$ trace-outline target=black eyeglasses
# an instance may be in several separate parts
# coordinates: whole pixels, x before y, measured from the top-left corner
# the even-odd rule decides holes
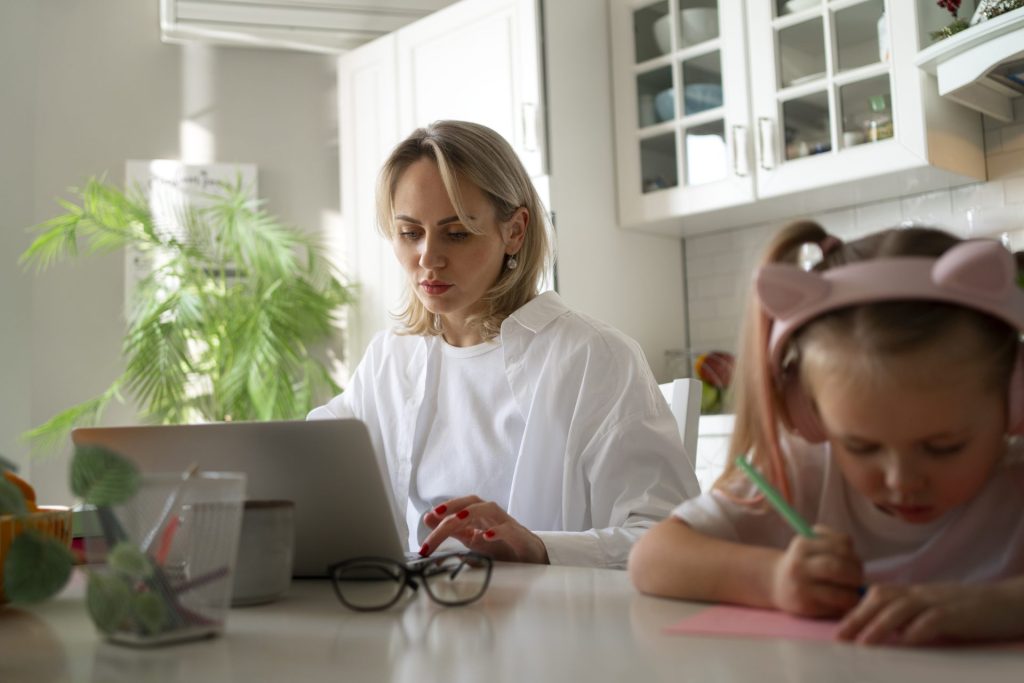
[[[437,603],[448,606],[457,606],[472,603],[483,595],[489,584],[493,563],[489,557],[471,552],[441,554],[416,561],[408,566],[390,559],[373,557],[355,558],[332,565],[328,568],[334,589],[339,600],[352,610],[369,611],[388,609],[400,599],[408,585],[414,592],[421,581],[429,596]]]

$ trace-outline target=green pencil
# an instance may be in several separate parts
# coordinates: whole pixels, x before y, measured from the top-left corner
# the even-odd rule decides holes
[[[809,524],[787,503],[776,489],[772,486],[740,456],[735,461],[736,466],[744,472],[772,505],[799,535],[809,538],[814,538],[815,534]]]

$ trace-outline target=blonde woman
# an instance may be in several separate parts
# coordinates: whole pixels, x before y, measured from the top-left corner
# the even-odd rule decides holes
[[[538,293],[549,252],[544,209],[526,171],[508,143],[491,129],[468,122],[441,121],[417,130],[395,148],[380,172],[377,195],[379,227],[408,277],[410,295],[398,328],[374,338],[345,392],[311,413],[309,418],[356,417],[366,422],[378,453],[385,459],[399,515],[408,525],[410,547],[426,557],[450,539],[500,560],[624,568],[631,546],[644,531],[669,513],[675,503],[699,492],[673,420],[637,343],[613,328],[569,309],[554,292]]]

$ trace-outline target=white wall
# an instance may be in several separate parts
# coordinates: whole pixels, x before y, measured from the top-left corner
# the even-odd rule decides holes
[[[617,225],[608,14],[608,3],[594,0],[551,0],[543,2],[551,180],[551,206],[555,213],[557,235],[559,292],[571,307],[609,323],[639,341],[659,381],[668,380],[664,351],[685,345],[685,312],[682,252],[679,239],[623,231]]]
[[[967,211],[979,209],[990,225],[1024,230],[1024,96],[1015,100],[1015,121],[1006,125],[985,117],[985,138],[988,181],[947,190],[907,196],[898,199],[846,207],[811,217],[842,238],[847,239],[910,221],[947,229],[964,237],[972,233]],[[693,348],[697,350],[720,349],[733,350],[747,290],[760,253],[785,220],[699,236],[686,240],[686,265],[689,295],[689,322]]]
[[[312,231],[324,231],[335,218],[338,207],[333,58],[283,51],[165,45],[159,41],[158,4],[155,0],[35,0],[0,3],[0,94],[3,98],[0,165],[0,225],[4,226],[0,246],[0,360],[0,450],[26,454],[16,438],[22,430],[104,390],[121,369],[123,258],[120,254],[82,258],[38,275],[24,276],[15,261],[28,242],[21,230],[59,212],[52,199],[96,173],[121,184],[125,159],[169,158],[189,161],[252,162],[258,164],[260,194],[268,199],[268,209],[290,223]],[[66,457],[33,459],[30,475],[45,502],[66,500]],[[107,414],[106,423],[136,421],[132,409],[124,408]]]
[[[27,448],[15,437],[30,426],[30,375],[29,371],[30,277],[15,266],[16,257],[31,241],[22,229],[32,221],[32,200],[33,158],[32,154],[34,73],[36,54],[35,36],[23,28],[35,24],[36,10],[35,3],[5,3],[0,10],[0,452],[22,464],[27,461]]]

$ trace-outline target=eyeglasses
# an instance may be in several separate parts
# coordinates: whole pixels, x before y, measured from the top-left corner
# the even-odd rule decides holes
[[[390,559],[373,557],[355,558],[332,565],[328,569],[337,598],[348,608],[359,611],[370,611],[388,609],[400,599],[408,585],[414,592],[421,581],[432,600],[446,606],[457,606],[472,603],[483,595],[489,584],[493,564],[489,557],[471,552],[441,554],[429,557],[407,566]]]

